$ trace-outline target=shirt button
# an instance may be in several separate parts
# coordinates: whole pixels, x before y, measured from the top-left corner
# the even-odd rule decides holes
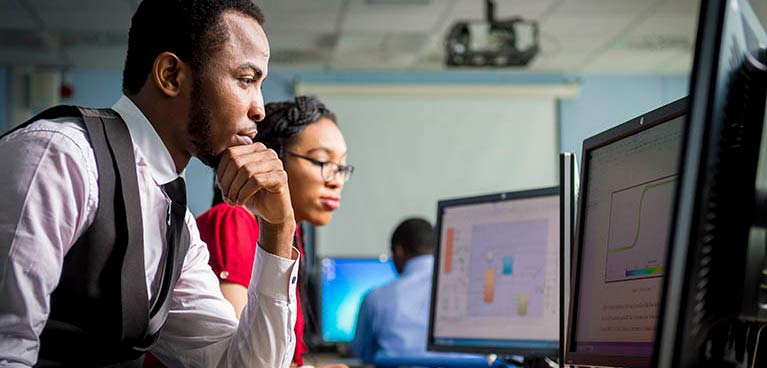
[[[229,272],[227,271],[222,271],[220,274],[220,278],[223,279],[227,279],[229,275]]]
[[[295,284],[297,280],[297,277],[295,276],[293,276],[291,280],[291,284]]]

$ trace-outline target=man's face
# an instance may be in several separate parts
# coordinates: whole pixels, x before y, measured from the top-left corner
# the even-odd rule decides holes
[[[267,74],[267,67],[269,56],[269,44],[263,29],[256,20],[236,12],[227,12],[222,15],[221,23],[227,29],[228,39],[219,52],[212,55],[211,60],[203,61],[203,69],[194,75],[188,130],[190,138],[190,151],[205,164],[214,168],[217,166],[221,153],[228,147],[251,143],[256,134],[256,122],[263,120],[265,113],[261,86]]]

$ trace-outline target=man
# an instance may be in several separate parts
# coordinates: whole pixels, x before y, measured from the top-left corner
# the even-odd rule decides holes
[[[269,51],[261,11],[248,0],[144,0],[132,18],[123,82],[123,97],[109,110],[55,110],[0,139],[0,171],[0,197],[3,205],[0,211],[0,366],[137,366],[144,351],[150,351],[170,366],[201,367],[288,367],[294,350],[295,288],[299,256],[292,246],[295,225],[285,172],[277,155],[260,144],[251,144],[265,111],[260,87],[267,74]],[[216,170],[219,184],[228,202],[243,205],[258,216],[261,230],[247,305],[239,323],[231,306],[222,296],[216,278],[208,266],[208,253],[191,214],[186,208],[182,173],[193,155]],[[114,202],[104,193],[114,190]]]
[[[433,264],[434,234],[432,226],[428,221],[418,218],[410,218],[399,224],[391,238],[391,252],[395,267],[400,276],[394,281],[367,294],[362,303],[357,324],[356,336],[351,344],[352,353],[357,356],[365,363],[370,364],[374,362],[376,355],[409,355],[426,354],[426,346]]]

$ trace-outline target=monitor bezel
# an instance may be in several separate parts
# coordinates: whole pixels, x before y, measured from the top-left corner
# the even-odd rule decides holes
[[[762,28],[767,27],[767,23],[760,21],[747,0],[705,1],[701,3],[690,84],[690,114],[687,118],[687,127],[684,137],[683,151],[680,157],[680,177],[675,204],[672,227],[673,253],[667,257],[667,268],[671,271],[665,280],[658,318],[659,322],[656,333],[653,366],[662,368],[670,367],[704,365],[700,360],[700,339],[697,333],[690,333],[696,328],[690,324],[693,320],[694,301],[697,296],[696,283],[700,282],[699,276],[692,276],[690,272],[700,272],[700,235],[702,207],[706,202],[704,194],[710,187],[710,182],[707,178],[712,168],[713,157],[718,154],[714,140],[725,119],[715,119],[716,102],[721,98],[717,94],[724,88],[730,89],[729,80],[724,85],[720,67],[731,61],[722,58],[725,54],[724,38],[733,36],[727,33],[727,23],[733,11],[738,11],[744,24],[752,25],[751,21],[757,22]],[[746,272],[740,266],[748,267],[749,263],[734,265],[738,272]],[[742,303],[741,299],[733,303]]]
[[[560,327],[560,338],[559,361],[565,362],[565,349],[567,338],[568,313],[570,295],[571,263],[576,222],[575,218],[578,192],[578,169],[576,155],[571,152],[561,152],[560,157]]]
[[[684,97],[663,106],[634,118],[608,130],[586,139],[583,144],[582,157],[574,242],[573,247],[571,270],[571,279],[565,357],[565,363],[575,365],[615,366],[629,368],[649,368],[652,360],[652,354],[645,356],[629,356],[576,352],[574,338],[577,327],[576,319],[580,282],[582,246],[585,205],[588,201],[587,192],[589,185],[588,175],[590,163],[590,155],[593,151],[633,135],[683,116],[687,113],[688,97]]]
[[[515,348],[511,347],[496,348],[484,346],[452,345],[436,344],[434,334],[434,329],[436,302],[436,295],[438,287],[442,220],[443,215],[446,209],[452,207],[528,199],[546,197],[560,197],[560,190],[558,186],[545,188],[493,194],[445,200],[438,201],[437,216],[435,227],[435,238],[434,265],[432,279],[431,302],[429,316],[429,322],[427,346],[427,350],[441,352],[454,352],[488,354],[521,355],[528,357],[541,357],[558,356],[561,347],[546,349]]]
[[[372,256],[322,256],[319,261],[318,280],[317,284],[318,294],[318,313],[316,317],[317,323],[319,325],[318,332],[319,338],[323,343],[332,344],[339,346],[349,345],[351,341],[326,340],[324,336],[324,329],[323,312],[324,306],[323,281],[324,275],[323,262],[326,260],[341,260],[350,261],[348,260],[371,261],[375,260],[381,263],[386,263],[391,262],[396,276],[396,271],[392,259],[384,255],[376,257]]]

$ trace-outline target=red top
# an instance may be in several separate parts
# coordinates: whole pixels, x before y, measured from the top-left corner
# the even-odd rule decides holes
[[[206,242],[210,253],[209,263],[215,274],[222,280],[239,284],[247,288],[251,278],[259,232],[258,222],[250,212],[241,206],[231,206],[225,203],[221,203],[214,206],[196,219],[202,240]],[[300,292],[296,292],[296,298],[298,307],[295,327],[296,343],[293,359],[293,363],[299,366],[303,365],[303,355],[308,349],[303,339],[304,329],[304,318],[301,306]],[[299,228],[297,229],[296,240],[301,257],[305,256]]]

